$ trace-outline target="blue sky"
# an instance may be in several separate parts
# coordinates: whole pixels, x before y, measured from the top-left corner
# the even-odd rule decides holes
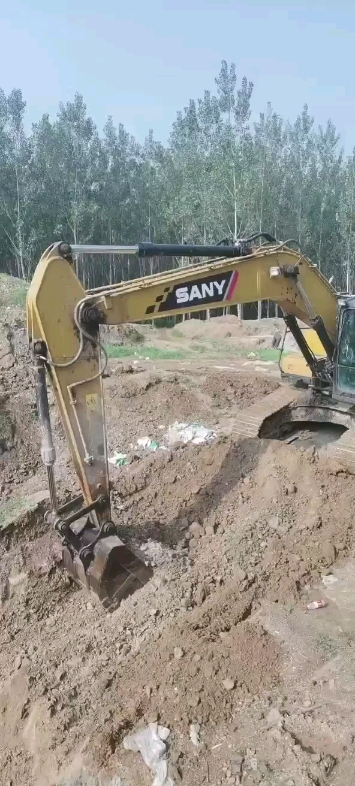
[[[244,3],[228,0],[124,0],[62,0],[56,3],[51,0],[14,0],[6,9],[4,0],[0,8],[1,39],[0,56],[0,85],[7,93],[14,87],[21,88],[28,105],[28,122],[36,121],[46,111],[54,118],[59,101],[71,100],[76,90],[83,94],[90,114],[101,129],[108,115],[112,115],[116,124],[120,122],[141,141],[152,126],[157,138],[166,141],[177,110],[183,108],[191,97],[202,96],[204,89],[215,89],[214,81],[222,59],[236,62],[239,79],[244,75],[254,82],[253,117],[271,101],[274,109],[283,116],[293,120],[306,102],[317,123],[324,124],[330,116],[340,132],[345,149],[349,152],[355,144],[355,14],[353,2],[312,2],[287,5],[281,2],[254,0]]]

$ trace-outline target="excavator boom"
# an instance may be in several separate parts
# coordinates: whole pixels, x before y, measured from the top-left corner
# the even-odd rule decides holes
[[[302,343],[302,337],[297,332],[297,319],[315,329],[330,362],[336,340],[337,296],[333,288],[313,264],[299,252],[280,244],[252,247],[256,237],[230,246],[160,246],[149,244],[130,246],[69,246],[64,243],[56,243],[44,253],[36,269],[27,297],[27,318],[28,336],[35,368],[38,406],[42,433],[42,458],[47,467],[51,494],[51,510],[48,518],[62,537],[64,564],[78,582],[94,591],[108,608],[112,608],[124,597],[149,579],[151,570],[119,540],[111,516],[102,379],[106,355],[100,341],[100,326],[142,321],[263,299],[273,300],[281,307],[314,375],[326,378],[323,368]],[[73,253],[156,255],[210,257],[209,261],[197,263],[159,274],[85,292],[77,276],[73,263]],[[60,508],[57,501],[53,470],[55,458],[45,378],[46,372],[50,378],[81,487],[81,496]]]

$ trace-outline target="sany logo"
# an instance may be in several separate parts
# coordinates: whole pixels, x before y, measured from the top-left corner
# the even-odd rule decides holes
[[[179,309],[183,310],[187,310],[191,307],[203,306],[224,301],[228,302],[232,302],[239,277],[239,270],[232,271],[216,272],[204,277],[187,280],[177,283],[171,290],[167,291],[166,297],[159,295],[157,299],[157,306],[156,311],[160,313],[165,313]],[[155,307],[149,307],[147,313],[151,314],[155,312]]]
[[[200,300],[207,298],[213,299],[217,295],[218,299],[223,297],[223,295],[226,283],[226,278],[221,281],[213,281],[208,283],[203,282],[199,285],[196,284],[192,285],[190,289],[187,285],[176,289],[176,300],[178,305],[189,302],[197,299]]]

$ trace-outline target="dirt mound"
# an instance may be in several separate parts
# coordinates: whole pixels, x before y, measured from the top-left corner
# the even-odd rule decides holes
[[[237,405],[239,409],[247,406],[278,387],[279,382],[245,374],[235,374],[227,372],[209,373],[196,384],[196,379],[185,372],[176,373],[143,371],[136,373],[124,373],[124,367],[120,365],[115,367],[115,372],[105,382],[105,393],[109,451],[127,449],[130,444],[136,444],[138,437],[148,436],[158,441],[162,431],[177,420],[184,422],[201,422],[207,426],[213,426],[220,413],[220,408],[224,406]]]
[[[210,320],[203,320],[192,318],[179,323],[176,327],[172,329],[172,332],[179,336],[182,336],[189,339],[196,339],[215,340],[227,338],[231,336],[242,336],[242,330],[240,320],[232,315],[227,317],[215,317]]]
[[[326,465],[313,449],[305,451],[284,444],[244,440],[236,444],[221,439],[209,446],[188,446],[164,455],[156,453],[117,471],[113,496],[123,535],[129,522],[132,543],[141,545],[156,567],[154,579],[139,593],[125,601],[113,615],[108,615],[83,592],[78,590],[58,571],[53,535],[31,533],[19,540],[8,539],[2,557],[2,578],[8,589],[2,590],[0,675],[5,682],[1,691],[0,760],[4,779],[20,779],[23,785],[56,783],[72,759],[92,773],[115,773],[128,786],[144,781],[144,767],[132,754],[122,755],[122,737],[131,729],[158,716],[174,733],[171,750],[176,750],[184,783],[199,786],[205,783],[206,774],[189,741],[189,723],[200,725],[211,767],[222,766],[221,753],[209,750],[219,743],[223,728],[250,723],[252,708],[267,700],[267,695],[283,695],[282,651],[278,642],[253,619],[263,597],[280,604],[291,602],[302,608],[304,588],[353,548],[355,491],[352,478],[344,474],[330,475]]]
[[[223,374],[216,372],[212,372],[205,377],[205,386],[215,406],[236,405],[241,408],[251,405],[261,398],[277,389],[280,386],[277,380],[266,379],[262,377],[258,377],[232,372],[223,372]]]
[[[263,319],[260,323],[256,320],[240,320],[234,315],[224,315],[226,316],[214,317],[209,320],[204,320],[193,318],[181,322],[170,331],[177,336],[182,336],[188,339],[195,339],[216,341],[229,338],[239,338],[256,336],[260,334],[272,336],[276,331],[284,331],[284,323],[282,319]]]
[[[126,345],[132,345],[144,342],[144,336],[133,324],[123,324],[125,325],[111,326],[103,326],[101,329],[103,340],[105,344]]]
[[[284,320],[280,318],[263,318],[260,323],[258,320],[242,320],[241,325],[242,323],[243,332],[245,336],[257,335],[261,333],[264,334],[269,334],[273,335],[276,331],[280,331],[283,333],[285,326]]]
[[[16,486],[35,473],[40,463],[38,426],[36,406],[31,367],[23,318],[11,319],[11,325],[6,322],[0,322],[0,474],[1,478],[0,497],[8,497],[13,491]]]
[[[208,426],[211,421],[211,414],[206,407],[201,406],[201,402],[189,385],[184,382],[180,375],[167,373],[163,375],[154,372],[144,371],[137,374],[125,373],[119,368],[119,375],[113,375],[105,381],[105,393],[109,450],[127,449],[130,443],[135,445],[138,438],[148,436],[158,440],[163,430],[176,420],[185,421],[193,421],[202,416]]]

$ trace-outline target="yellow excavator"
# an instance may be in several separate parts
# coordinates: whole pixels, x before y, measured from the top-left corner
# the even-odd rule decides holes
[[[291,384],[302,385],[308,385],[309,381],[312,376],[312,372],[304,357],[298,347],[291,332],[286,326],[283,337],[280,333],[274,337],[280,339],[272,344],[279,349],[279,366],[281,378]],[[301,324],[300,328],[306,342],[310,350],[315,357],[320,360],[326,358],[324,348],[316,332],[311,328]]]
[[[300,391],[283,384],[261,402],[241,412],[232,429],[235,436],[283,438],[297,428],[335,426],[341,435],[334,444],[337,459],[355,472],[355,297],[338,295],[323,275],[300,251],[293,241],[278,243],[271,235],[260,233],[232,244],[205,246],[143,243],[132,246],[80,246],[57,242],[47,249],[38,263],[27,297],[27,329],[36,382],[39,421],[42,435],[41,455],[48,472],[50,499],[49,523],[55,527],[63,542],[63,564],[78,583],[96,593],[106,608],[111,609],[151,577],[151,569],[120,540],[111,518],[110,495],[102,380],[108,356],[100,338],[100,326],[140,322],[180,314],[265,299],[273,300],[281,308],[286,325],[310,370],[309,389]],[[77,254],[189,257],[196,260],[190,265],[147,277],[85,291],[75,272],[73,258]],[[47,389],[47,375],[51,382],[80,484],[81,494],[62,506],[58,504],[54,474],[55,452],[52,435]],[[312,351],[298,322],[312,329],[321,348],[321,355]]]

